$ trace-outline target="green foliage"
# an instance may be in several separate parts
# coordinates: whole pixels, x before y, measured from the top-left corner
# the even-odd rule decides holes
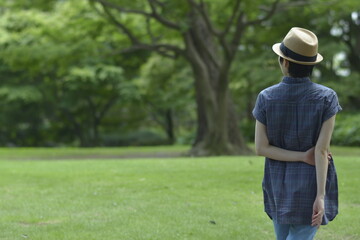
[[[179,60],[175,61],[170,61],[158,55],[152,55],[144,65],[143,64],[140,70],[140,76],[134,81],[139,90],[140,96],[148,113],[165,132],[165,135],[169,130],[170,127],[172,131],[179,133],[182,131],[194,130],[192,125],[189,127],[188,123],[195,121],[194,110],[195,109],[193,83],[191,72],[189,68],[184,61]],[[169,122],[169,114],[171,115],[172,123]],[[171,140],[175,142],[176,138]]]
[[[171,60],[151,54],[145,50],[122,53],[121,50],[130,46],[131,42],[118,28],[109,22],[109,18],[99,13],[101,6],[93,1],[0,0],[1,9],[0,24],[0,73],[2,77],[0,84],[0,110],[2,114],[0,121],[0,145],[26,145],[41,146],[66,144],[71,145],[90,145],[113,144],[120,141],[135,141],[133,135],[142,140],[142,128],[147,132],[155,130],[154,143],[159,135],[166,136],[169,126],[168,115],[173,117],[173,131],[178,142],[190,143],[194,135],[196,122],[195,100],[191,70],[183,59]],[[318,0],[310,2],[280,1],[278,10],[272,18],[262,24],[248,27],[244,33],[238,54],[232,65],[230,77],[230,86],[239,117],[239,127],[249,141],[253,141],[253,120],[251,113],[257,93],[264,88],[278,82],[281,76],[276,57],[271,50],[271,44],[281,41],[291,27],[298,26],[312,29],[319,37],[319,50],[326,59],[316,69],[313,80],[336,90],[345,112],[359,110],[360,77],[358,68],[352,57],[353,51],[346,39],[352,37],[350,43],[355,46],[359,41],[356,30],[359,26],[351,15],[358,7],[358,0],[333,1],[329,2]],[[119,14],[111,10],[117,20],[121,20],[146,44],[154,40],[184,47],[182,32],[176,32],[153,20],[146,22],[144,17],[129,13]],[[191,8],[186,1],[164,1],[159,9],[160,16],[181,25],[183,32],[190,27],[185,20]],[[215,27],[223,29],[236,1],[204,0]],[[244,0],[240,5],[249,20],[259,19],[274,1]],[[350,117],[343,121],[339,116],[340,131],[335,129],[335,142],[339,144],[358,144],[356,138],[349,135],[358,131],[349,127],[356,118]],[[110,0],[127,8],[150,12],[150,8],[146,1]],[[152,36],[147,33],[147,28],[151,28]],[[355,27],[350,33],[350,25]]]
[[[348,44],[339,37],[332,34],[335,27],[343,24],[347,25],[357,1],[334,1],[329,4],[322,1],[312,1],[310,5],[305,2],[299,2],[300,6],[293,1],[281,1],[278,12],[268,21],[262,25],[249,28],[239,49],[239,53],[235,61],[232,66],[232,80],[230,87],[235,97],[236,102],[239,107],[239,115],[241,119],[240,127],[248,140],[253,141],[253,118],[251,112],[254,105],[257,94],[263,89],[277,83],[281,80],[281,73],[277,61],[277,56],[271,51],[271,45],[277,42],[281,42],[283,38],[291,27],[297,26],[307,28],[316,33],[319,39],[319,51],[324,57],[324,61],[316,66],[312,79],[316,82],[332,88],[337,92],[344,111],[356,111],[359,107],[359,100],[358,96],[360,92],[359,75],[356,68],[350,71],[350,75],[345,76],[340,74],[342,70],[349,70],[350,66],[349,61],[349,53],[351,50]],[[344,54],[344,58],[340,59],[338,57],[340,53]],[[337,138],[336,143],[346,143]],[[354,42],[357,35],[353,32]],[[285,7],[287,3],[289,7]]]
[[[126,101],[136,98],[136,89],[125,77],[123,69],[117,65],[116,58],[111,56],[115,46],[125,39],[113,34],[105,38],[103,37],[113,32],[114,28],[104,19],[92,10],[85,1],[66,1],[57,3],[51,14],[37,9],[22,8],[15,11],[7,11],[2,15],[0,27],[1,31],[6,33],[0,44],[1,49],[0,58],[4,64],[1,70],[12,78],[0,88],[0,94],[5,102],[3,110],[8,104],[12,104],[13,112],[22,112],[23,102],[27,100],[28,109],[38,109],[37,113],[32,114],[29,119],[19,118],[8,119],[15,114],[8,114],[4,121],[13,121],[19,123],[19,127],[5,131],[15,131],[4,134],[13,136],[13,144],[25,144],[18,139],[19,134],[25,138],[28,138],[40,145],[53,144],[57,142],[74,143],[85,146],[99,144],[99,128],[102,120],[111,107],[119,101]],[[27,136],[22,126],[24,122],[32,122],[39,117],[43,118],[39,122],[46,139],[33,139],[34,135]],[[18,106],[13,104],[14,100],[19,102]]]
[[[152,104],[160,108],[173,108],[180,109],[187,105],[192,100],[194,93],[192,86],[193,81],[190,69],[183,61],[172,61],[158,55],[153,55],[142,67],[140,73],[141,73],[140,77],[136,80],[136,84],[140,90],[140,92],[147,101],[156,101]]]
[[[165,137],[163,133],[158,133],[153,131],[147,130],[141,130],[137,131],[133,131],[125,134],[120,135],[118,134],[104,134],[102,137],[102,141],[105,146],[152,146],[167,145],[168,143],[166,136]]]
[[[33,102],[37,102],[42,100],[42,96],[38,89],[32,86],[22,86],[18,87],[4,86],[0,88],[0,99],[2,99],[7,102],[11,103],[12,102],[21,101],[29,103]]]
[[[351,114],[347,114],[341,113],[337,115],[336,119],[336,123],[333,135],[332,142],[332,143],[336,145],[351,146],[360,146],[360,127],[358,123],[359,123],[360,119],[360,115],[359,113]]]
[[[31,9],[29,8],[35,9],[39,9],[44,11],[48,11],[52,9],[57,2],[60,2],[57,0],[34,0],[30,1],[26,0],[1,0],[0,3],[2,8],[20,9],[18,8],[25,9]]]

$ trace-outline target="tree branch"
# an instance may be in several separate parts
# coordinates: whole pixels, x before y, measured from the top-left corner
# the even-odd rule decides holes
[[[278,3],[277,10],[280,11],[285,11],[291,8],[295,8],[307,6],[314,4],[310,1],[298,0],[296,1],[292,1],[287,3],[279,4]],[[326,4],[330,9],[334,6],[333,5],[341,2],[341,0],[334,0],[332,1],[328,1],[316,2],[316,5],[321,5]],[[260,9],[266,11],[270,11],[265,6],[261,6]],[[326,13],[325,11],[324,13]],[[320,13],[319,15],[321,15]]]
[[[151,39],[151,40],[154,44],[156,42],[161,38],[159,37],[155,37],[153,33],[152,33],[150,21],[151,18],[146,18],[146,29]]]
[[[199,94],[205,93],[207,94],[203,94],[204,98],[204,102],[205,106],[209,108],[210,111],[215,109],[216,104],[217,106],[215,94],[211,84],[209,75],[209,71],[206,71],[207,67],[196,49],[196,47],[191,36],[190,37],[190,33],[185,33],[184,36],[185,44],[187,45],[186,49],[188,54],[186,56],[188,60],[192,63],[193,70],[195,75],[197,75],[196,79],[199,86],[202,90],[203,91]],[[204,114],[207,115],[206,117],[209,117],[209,112],[208,112]]]
[[[219,69],[220,68],[219,59],[218,59],[213,55],[215,54],[214,49],[211,49],[211,44],[207,43],[203,40],[202,36],[196,33],[192,32],[193,39],[196,40],[197,45],[197,49],[196,51],[200,52],[204,52],[217,69]]]
[[[165,5],[164,2],[161,2],[157,0],[153,0],[153,2],[162,7],[166,6]]]
[[[148,0],[149,3],[152,10],[152,12],[151,13],[144,11],[135,9],[131,9],[125,8],[117,4],[115,4],[106,0],[91,0],[89,1],[96,2],[97,2],[103,5],[116,10],[122,13],[126,13],[142,15],[146,17],[150,17],[155,19],[160,23],[168,27],[177,30],[181,30],[180,26],[164,18],[156,12],[155,4],[162,5],[164,5],[158,1],[154,0]]]
[[[98,106],[93,102],[89,95],[88,94],[85,98],[86,101],[90,110],[91,111],[89,111],[94,121],[98,120],[97,119],[97,115],[96,111]]]
[[[193,0],[188,0],[191,5],[198,11],[204,20],[206,24],[206,25],[211,33],[216,36],[220,36],[221,32],[214,28],[214,27],[209,16],[206,11],[205,8],[206,7],[204,2],[202,0],[200,4],[198,4]]]
[[[139,44],[140,41],[139,40],[132,32],[132,31],[123,24],[120,22],[115,18],[107,7],[107,6],[102,3],[101,2],[102,8],[103,6],[104,11],[111,22],[114,24],[124,32],[122,33],[125,33],[134,45],[137,44]]]
[[[113,3],[106,0],[91,0],[89,1],[97,2],[103,5],[104,6],[109,7],[123,13],[129,13],[142,15],[147,17],[151,17],[153,15],[144,11],[133,9],[128,9],[121,6]]]
[[[118,100],[119,96],[115,95],[111,96],[113,97],[110,97],[98,114],[97,117],[98,124],[100,124],[102,119],[103,119],[105,115],[109,110],[116,102]]]
[[[265,16],[261,18],[254,20],[245,22],[245,25],[256,25],[268,20],[269,19],[273,16],[276,11],[278,4],[280,0],[276,0],[272,5],[270,10],[268,10]]]
[[[140,50],[146,50],[155,51],[163,56],[175,59],[179,56],[182,55],[184,56],[185,54],[184,50],[176,46],[168,44],[146,44],[140,43],[124,49],[114,52],[113,51],[111,55],[134,52]]]
[[[229,31],[232,25],[234,20],[238,14],[241,14],[240,10],[240,6],[241,0],[236,0],[235,5],[233,9],[233,10],[232,14],[228,20],[228,23],[226,25],[224,31],[220,34],[223,36],[225,36]]]
[[[149,49],[153,49],[159,53],[164,55],[165,56],[166,56],[165,53],[171,51],[175,54],[172,55],[168,55],[168,57],[175,58],[176,58],[180,55],[183,55],[184,57],[185,53],[184,50],[176,46],[168,44],[155,44],[151,45],[147,45],[151,48]]]
[[[185,55],[184,50],[174,45],[168,44],[156,44],[157,39],[153,36],[149,25],[149,21],[150,17],[146,17],[147,25],[147,30],[152,40],[151,44],[142,43],[133,33],[132,31],[114,17],[108,8],[108,6],[101,2],[101,4],[108,19],[120,29],[121,29],[124,34],[131,40],[132,46],[128,48],[122,50],[114,54],[121,53],[126,53],[133,52],[139,50],[148,50],[155,51],[164,56],[175,59],[180,55]],[[95,0],[98,1],[105,1],[103,0]]]
[[[223,31],[221,32],[220,33],[218,37],[221,48],[222,47],[224,54],[224,56],[227,61],[231,61],[231,60],[234,55],[234,53],[231,48],[231,42],[229,43],[226,39],[227,36],[231,28],[234,23],[234,20],[237,19],[236,23],[235,21],[235,26],[236,30],[234,34],[234,38],[233,42],[238,42],[241,37],[241,32],[242,28],[241,23],[242,25],[243,17],[244,13],[240,11],[240,8],[241,0],[236,0],[232,13],[227,22]]]
[[[195,20],[194,25],[196,25],[195,21],[196,22],[200,22],[201,25],[204,25],[204,28],[207,29],[208,35],[210,36],[212,35],[218,38],[222,37],[221,36],[219,31],[214,28],[210,18],[205,8],[206,8],[206,4],[201,0],[200,1],[200,3],[197,3],[193,0],[188,0],[189,4],[196,10],[192,12],[194,18],[196,19],[198,18],[202,20],[203,21],[196,21]],[[202,43],[197,45],[197,47],[202,49],[204,51],[216,68],[220,69],[220,65],[217,58],[214,55],[213,49],[210,49],[209,44],[208,44],[202,39],[208,39],[202,35],[199,34],[201,34],[201,30],[193,32],[192,36],[198,40],[195,42]],[[200,13],[201,18],[200,16],[199,18],[196,12]],[[197,28],[195,27],[193,26],[193,28]]]
[[[224,52],[225,59],[230,60],[231,58],[231,52],[230,47],[228,43],[225,38],[226,37],[221,37],[219,41],[220,44]]]
[[[237,49],[238,45],[242,37],[242,35],[244,31],[248,26],[261,24],[262,22],[266,21],[271,18],[274,14],[276,10],[278,4],[280,0],[276,0],[272,5],[270,10],[268,11],[264,17],[254,20],[250,21],[246,21],[245,18],[245,13],[242,11],[238,13],[237,12],[238,16],[236,22],[236,29],[235,33],[234,33],[231,41],[228,45],[228,54],[227,58],[230,62],[234,56]],[[227,45],[224,40],[222,45]],[[236,6],[239,8],[239,5]],[[240,0],[239,3],[236,4],[240,4]]]
[[[231,42],[227,45],[228,51],[228,56],[227,60],[231,62],[233,57],[235,56],[239,42],[240,42],[242,35],[246,27],[245,23],[245,13],[243,12],[241,12],[237,18],[236,23],[236,30],[234,34],[233,35]]]
[[[155,4],[159,4],[159,2],[155,0],[148,0],[148,2],[151,8],[152,12],[150,16],[152,17],[162,24],[168,27],[176,30],[180,30],[181,29],[179,25],[168,20],[164,18],[160,15],[158,13],[156,9],[156,8]]]

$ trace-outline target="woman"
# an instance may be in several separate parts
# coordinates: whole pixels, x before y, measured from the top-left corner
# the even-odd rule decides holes
[[[281,43],[273,44],[273,50],[279,57],[279,65],[284,76],[281,82],[262,91],[258,96],[253,114],[256,119],[255,140],[257,155],[266,156],[263,185],[265,211],[273,221],[276,235],[278,240],[293,239],[305,240],[314,238],[317,230],[321,224],[325,225],[337,216],[338,202],[337,178],[333,159],[328,160],[328,154],[331,137],[335,122],[335,114],[341,110],[335,91],[322,85],[313,83],[310,78],[314,65],[320,62],[323,58],[318,52],[318,41],[315,34],[306,29],[294,27],[289,32]]]

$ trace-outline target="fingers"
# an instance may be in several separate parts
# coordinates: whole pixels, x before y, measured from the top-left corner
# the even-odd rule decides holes
[[[319,212],[317,213],[314,212],[312,216],[312,221],[311,226],[317,226],[319,228],[322,222],[323,215],[324,214]]]
[[[328,163],[329,165],[332,158],[332,154],[333,153],[329,152],[327,157],[328,161]]]
[[[312,221],[311,227],[312,226],[316,226],[319,228],[322,222],[322,221],[324,214],[324,199],[321,197],[317,197],[314,202],[313,208]]]

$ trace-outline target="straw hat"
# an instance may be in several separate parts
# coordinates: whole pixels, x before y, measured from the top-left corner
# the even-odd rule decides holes
[[[309,30],[297,27],[293,27],[284,38],[283,42],[274,44],[272,48],[275,53],[283,58],[295,63],[306,65],[314,65],[322,61],[323,57],[318,53],[318,40],[315,34]]]

